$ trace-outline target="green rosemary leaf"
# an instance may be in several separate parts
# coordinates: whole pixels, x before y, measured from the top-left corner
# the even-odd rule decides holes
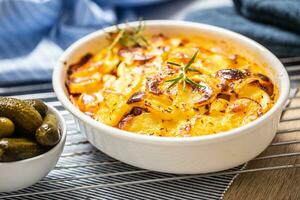
[[[200,84],[195,82],[187,77],[185,78],[185,82],[196,87],[201,88],[206,87]]]
[[[128,35],[127,38],[128,42],[131,42],[132,45],[136,44],[141,45],[138,43],[138,39],[134,36]],[[129,44],[126,46],[131,46]]]
[[[144,22],[142,18],[139,19],[139,24],[135,31],[136,34],[140,34],[144,29],[145,27]]]
[[[176,80],[169,85],[168,88],[168,89],[172,87],[180,81],[182,79],[178,79]]]
[[[180,64],[168,61],[166,62],[169,64],[177,66],[181,66],[181,71],[182,71],[179,76],[173,79],[168,80],[165,82],[172,82],[170,86],[167,88],[170,88],[176,84],[181,80],[183,79],[183,83],[182,81],[183,86],[183,90],[184,92],[186,88],[186,84],[192,85],[192,86],[200,88],[203,87],[205,87],[200,84],[199,84],[188,78],[186,72],[189,71],[194,71],[199,72],[198,70],[190,67],[195,60],[197,56],[198,52],[198,50],[197,50],[189,61],[186,66],[180,65]]]
[[[140,36],[141,40],[148,46],[149,46],[149,43],[144,36]]]
[[[183,78],[183,76],[182,72],[179,76],[173,79],[166,80],[166,82],[173,82],[178,80],[178,81]]]
[[[180,64],[168,61],[167,60],[167,64],[178,66],[182,66]]]
[[[115,35],[116,33],[116,36],[114,37],[112,42],[108,48],[111,49],[117,44],[119,43],[121,45],[126,47],[139,46],[144,47],[148,45],[150,45],[149,44],[145,37],[141,35],[144,29],[144,21],[140,21],[140,22],[136,28],[134,28],[127,26],[124,28],[122,28],[122,29],[117,26],[117,32],[113,34],[109,34],[111,35]]]
[[[124,32],[125,34],[125,29],[120,29],[119,33],[117,35],[114,39],[113,41],[108,48],[109,49],[111,50],[120,40],[123,36]]]
[[[181,79],[182,81],[183,76],[184,76],[182,72],[178,77],[174,78],[175,79],[166,80],[166,82],[173,82],[167,87],[170,88],[172,87],[179,82]]]
[[[186,72],[188,68],[189,70],[189,68],[195,60],[196,56],[197,58],[198,51],[199,50],[197,50],[187,64],[184,69]]]

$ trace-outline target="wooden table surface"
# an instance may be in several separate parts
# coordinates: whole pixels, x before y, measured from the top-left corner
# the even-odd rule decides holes
[[[228,200],[237,199],[250,200],[283,200],[287,199],[294,200],[300,200],[300,168],[294,168],[292,169],[284,169],[267,171],[246,173],[238,175],[226,193],[223,199]],[[265,167],[300,163],[300,155],[294,156],[259,160],[250,161],[246,168],[248,169],[260,167]],[[294,152],[300,152],[300,143],[296,143],[294,144],[269,146],[260,156],[270,155]],[[287,122],[281,122],[279,125],[279,130],[284,130],[294,128],[296,129],[300,127],[300,109],[286,111],[283,115],[283,119],[299,117],[299,120],[295,120]],[[300,141],[300,130],[295,132],[277,134],[273,142],[296,141],[296,140]],[[289,106],[291,107],[300,106],[300,99],[293,99]],[[297,96],[300,96],[299,91]]]

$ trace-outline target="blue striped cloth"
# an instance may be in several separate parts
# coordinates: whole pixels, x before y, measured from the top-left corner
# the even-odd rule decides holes
[[[79,38],[98,29],[121,22],[125,19],[129,19],[133,20],[137,18],[132,11],[131,6],[136,6],[155,3],[163,0],[148,0],[144,1],[140,0],[68,0],[64,1],[60,0],[0,0],[0,86],[32,82],[49,81],[51,78],[52,68],[62,51]]]
[[[0,0],[0,86],[32,82],[43,82],[51,80],[52,68],[62,51],[66,48],[73,42],[83,36],[98,29],[125,21],[135,20],[141,15],[153,19],[161,18],[163,13],[168,19],[178,11],[183,10],[185,6],[199,1],[167,0]],[[270,0],[234,0],[236,7],[214,7],[210,9],[195,9],[192,11],[185,10],[185,13],[181,19],[215,25],[230,29],[245,35],[263,44],[278,56],[295,56],[300,55],[300,44],[299,19],[300,5],[299,0],[276,1]],[[203,3],[207,2],[210,0],[203,0]],[[175,7],[181,9],[176,11]],[[155,3],[159,3],[158,7]]]

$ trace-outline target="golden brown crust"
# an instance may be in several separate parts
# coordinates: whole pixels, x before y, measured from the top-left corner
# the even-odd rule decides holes
[[[227,53],[215,44],[195,38],[169,37],[162,35],[146,36],[148,46],[135,45],[127,46],[117,43],[112,47],[104,49],[80,65],[76,63],[69,72],[67,82],[71,100],[81,111],[101,122],[122,129],[142,134],[171,137],[186,137],[213,134],[242,126],[258,118],[270,109],[276,101],[278,96],[277,88],[266,74],[265,70],[254,62],[238,54]]]

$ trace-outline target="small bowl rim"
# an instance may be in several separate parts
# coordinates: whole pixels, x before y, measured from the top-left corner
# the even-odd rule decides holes
[[[282,109],[288,98],[290,86],[289,78],[286,70],[282,64],[276,56],[263,46],[257,42],[247,37],[235,32],[222,28],[210,25],[199,23],[174,20],[145,20],[146,26],[168,26],[180,28],[193,28],[208,31],[215,31],[219,34],[240,42],[247,46],[258,49],[263,57],[269,60],[274,64],[270,68],[280,73],[279,81],[281,86],[278,100],[269,111],[259,118],[243,126],[229,130],[210,135],[195,136],[189,137],[167,137],[151,136],[118,129],[97,121],[86,115],[73,105],[67,96],[64,91],[65,80],[60,80],[66,67],[63,62],[70,60],[68,58],[82,46],[89,41],[91,41],[98,37],[102,37],[106,33],[115,30],[116,26],[111,26],[94,32],[78,40],[65,50],[54,67],[52,82],[54,90],[59,100],[65,108],[71,112],[74,116],[78,118],[86,124],[98,130],[102,131],[101,134],[105,134],[107,133],[111,136],[142,143],[163,144],[167,145],[189,144],[203,142],[217,142],[221,140],[227,139],[249,133],[250,129],[261,126],[271,118],[278,110]],[[137,26],[139,22],[135,21],[135,22],[126,23],[130,26]],[[124,23],[117,26],[119,27],[123,27],[127,25]]]
[[[59,118],[58,120],[60,124],[60,130],[62,134],[62,136],[60,140],[56,145],[46,152],[37,156],[30,158],[25,159],[17,161],[9,162],[0,162],[0,167],[5,165],[20,164],[24,163],[25,162],[29,162],[43,158],[48,155],[55,152],[59,148],[60,148],[62,144],[64,146],[65,141],[67,133],[65,120],[64,119],[63,117],[55,107],[50,105],[46,103],[46,104],[48,108],[48,112],[53,113]]]

